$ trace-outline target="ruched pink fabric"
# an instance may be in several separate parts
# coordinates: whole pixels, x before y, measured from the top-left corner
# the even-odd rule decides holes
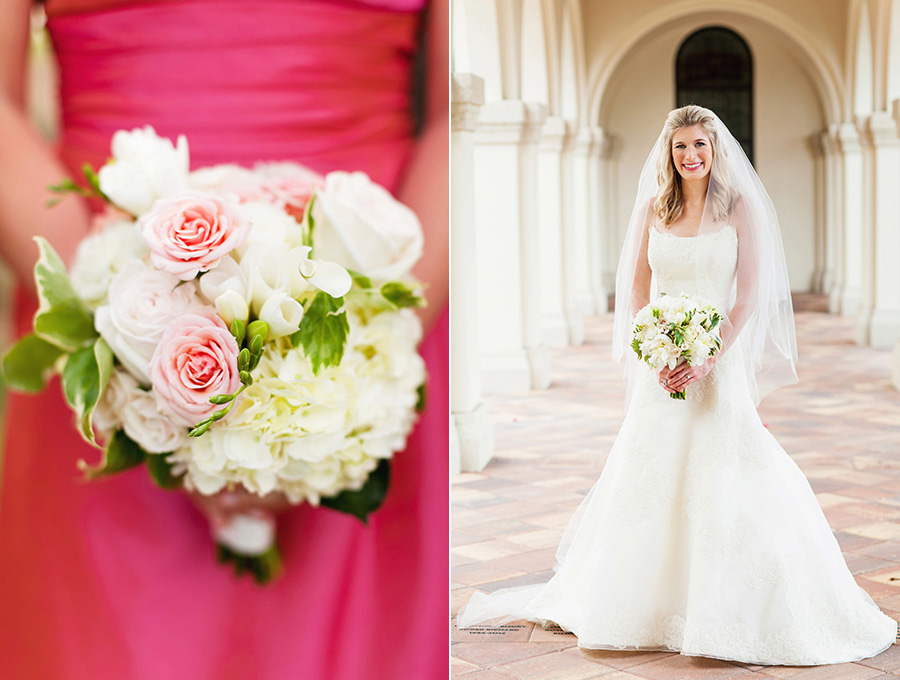
[[[429,680],[447,677],[448,557],[447,484],[447,314],[421,347],[429,369],[428,406],[406,449],[394,459],[390,496],[366,527],[351,517],[325,509],[296,507],[278,519],[286,570],[283,579],[265,588],[237,579],[214,562],[208,525],[184,494],[156,489],[142,468],[91,484],[81,482],[75,461],[99,457],[78,440],[56,384],[37,397],[10,397],[0,516],[0,678],[355,680]],[[114,130],[152,124],[163,136],[188,135],[193,167],[215,163],[294,159],[321,171],[358,168],[395,190],[414,142],[411,112],[411,69],[417,46],[421,5],[274,0],[184,0],[116,4],[48,2],[49,26],[60,59],[63,126],[60,154],[71,168],[105,161]],[[31,319],[22,304],[20,332]]]

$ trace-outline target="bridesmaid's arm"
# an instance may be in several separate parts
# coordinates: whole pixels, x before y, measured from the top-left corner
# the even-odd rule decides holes
[[[435,0],[429,5],[427,30],[426,119],[423,132],[419,137],[397,197],[411,208],[420,218],[424,231],[425,247],[423,256],[414,269],[414,273],[427,285],[426,296],[429,304],[421,313],[426,332],[433,326],[446,304],[449,286],[449,31],[449,3],[445,0]]]
[[[22,283],[33,289],[32,269],[39,253],[31,238],[36,235],[45,236],[66,260],[89,227],[89,214],[85,203],[80,198],[68,197],[53,209],[47,209],[44,204],[51,196],[45,187],[60,182],[67,174],[48,144],[31,124],[26,113],[26,87],[25,80],[30,21],[31,0],[4,0],[0,5],[0,254]]]

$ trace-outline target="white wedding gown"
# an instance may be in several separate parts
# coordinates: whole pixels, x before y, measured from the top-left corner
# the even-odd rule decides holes
[[[570,522],[559,548],[557,572],[548,583],[499,591],[488,596],[477,592],[458,617],[459,628],[487,621],[495,624],[522,618],[545,624],[552,621],[577,635],[579,646],[587,648],[668,650],[757,664],[814,665],[854,661],[881,653],[894,642],[897,626],[855,582],[806,478],[761,422],[749,393],[738,345],[733,346],[706,377],[688,387],[686,401],[673,400],[659,385],[656,373],[642,364],[628,412],[600,477]],[[720,231],[693,238],[679,238],[651,230],[648,257],[661,292],[700,294],[723,308],[728,302],[737,255],[737,235],[730,226]],[[699,285],[695,276],[694,249],[710,280]]]

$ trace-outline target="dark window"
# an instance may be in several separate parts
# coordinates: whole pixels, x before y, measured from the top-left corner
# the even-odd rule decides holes
[[[736,33],[724,27],[709,27],[697,31],[688,37],[680,47],[676,60],[676,107],[695,104],[711,109],[718,115],[742,146],[751,163],[754,159],[753,148],[753,94],[752,57],[746,42]]]

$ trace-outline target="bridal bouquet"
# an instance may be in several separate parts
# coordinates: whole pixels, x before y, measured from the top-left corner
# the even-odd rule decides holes
[[[658,299],[642,308],[635,317],[633,324],[633,336],[632,347],[640,358],[657,371],[666,366],[673,370],[680,362],[698,366],[721,349],[721,341],[719,330],[720,316],[713,305],[699,297],[686,295],[672,296],[662,293]],[[686,393],[682,391],[669,394],[671,398],[684,400]]]
[[[3,359],[7,379],[15,388],[42,390],[48,373],[57,372],[81,436],[104,451],[99,464],[83,467],[90,478],[144,465],[160,487],[185,489],[206,496],[226,491],[263,496],[279,494],[292,504],[308,502],[365,517],[380,505],[388,485],[388,460],[404,446],[424,396],[424,363],[416,351],[422,328],[413,309],[424,302],[409,273],[422,251],[422,231],[415,215],[362,173],[334,172],[323,177],[297,164],[269,163],[250,169],[226,165],[190,171],[185,137],[174,144],[148,127],[114,134],[111,160],[96,173],[86,166],[87,188],[68,182],[50,189],[99,197],[108,204],[93,233],[80,244],[70,272],[45,240],[37,238],[41,254],[34,271],[40,302],[33,329]],[[273,525],[246,513],[218,530],[219,558],[265,582],[279,568]]]

